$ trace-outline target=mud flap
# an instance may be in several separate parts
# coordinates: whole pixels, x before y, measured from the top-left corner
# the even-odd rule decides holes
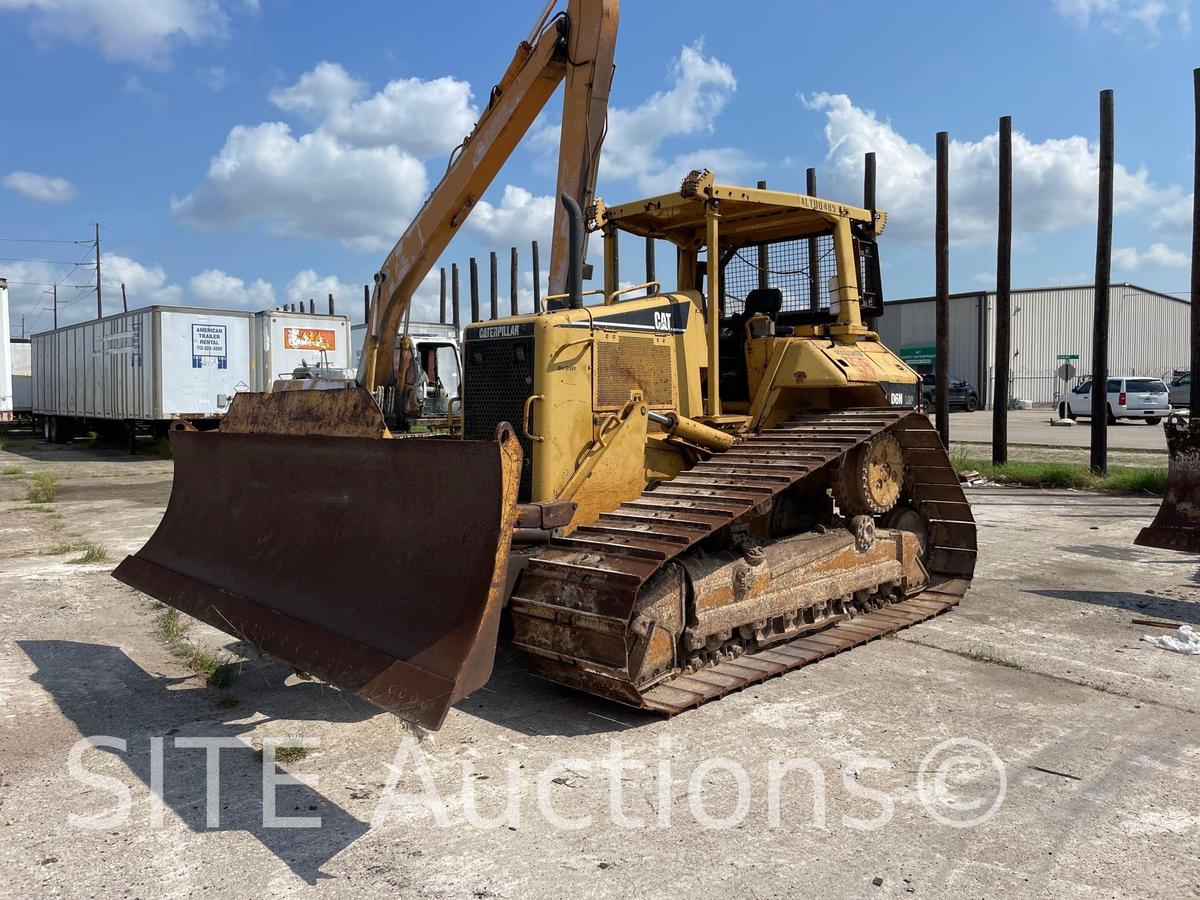
[[[1169,452],[1168,482],[1161,506],[1151,525],[1142,529],[1134,541],[1138,545],[1200,554],[1200,419],[1190,419],[1177,415],[1171,415],[1164,424]]]
[[[176,474],[168,507],[158,529],[139,552],[125,559],[113,574],[119,580],[326,681],[427,728],[440,728],[449,707],[487,682],[494,658],[521,464],[521,449],[510,428],[502,426],[495,441],[175,431],[170,434]]]

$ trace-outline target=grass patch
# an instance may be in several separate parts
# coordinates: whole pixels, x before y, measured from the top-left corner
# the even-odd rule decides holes
[[[56,500],[58,488],[62,480],[61,476],[46,472],[36,472],[31,477],[31,483],[27,490],[27,499],[32,504],[40,504],[51,503]]]
[[[191,621],[182,617],[176,609],[167,607],[155,616],[155,633],[167,646],[171,653],[210,685],[223,690],[233,684],[240,673],[240,662],[227,652],[194,645],[186,639],[191,626]]]
[[[24,467],[17,465],[10,465],[1,470],[0,471],[0,476],[11,478],[23,477],[26,473]]]
[[[225,693],[216,699],[215,704],[221,710],[230,709],[239,705],[240,701],[235,697]]]
[[[303,760],[311,753],[310,748],[298,745],[299,739],[290,737],[285,740],[295,740],[297,745],[287,744],[275,747],[275,761],[280,764],[289,764]],[[260,762],[264,756],[264,750],[260,747],[255,753]]]
[[[172,459],[173,456],[168,439],[163,438],[158,438],[139,448],[139,453],[143,452],[161,459]]]
[[[168,607],[162,610],[155,618],[155,629],[157,636],[170,646],[183,641],[190,627],[190,621],[184,620],[176,609]]]
[[[975,471],[986,478],[1000,482],[1043,488],[1064,488],[1113,493],[1141,493],[1161,496],[1165,491],[1167,479],[1167,467],[1111,466],[1106,477],[1095,476],[1086,465],[1055,462],[1013,461],[997,466],[985,460],[956,455],[951,459],[956,472]]]
[[[83,541],[76,545],[75,549],[82,551],[81,557],[69,561],[74,564],[84,564],[101,563],[111,561],[112,557],[107,548],[103,546],[90,541]]]
[[[986,650],[972,648],[965,650],[949,650],[953,654],[973,661],[991,664],[1014,669],[1022,669],[1021,664],[1009,658],[996,655]]]

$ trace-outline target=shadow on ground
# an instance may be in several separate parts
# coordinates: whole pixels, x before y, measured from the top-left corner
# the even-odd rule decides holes
[[[1200,624],[1200,601],[1184,600],[1148,594],[1118,591],[1038,590],[1026,592],[1038,596],[1106,606],[1127,611],[1136,617],[1149,618],[1158,618],[1190,624]]]
[[[281,689],[279,673],[269,666],[265,689],[250,689],[239,706],[221,713],[204,706],[204,716],[196,719],[197,704],[184,696],[205,691],[169,691],[174,680],[157,677],[140,668],[118,647],[69,641],[24,640],[16,642],[38,668],[32,679],[46,689],[83,736],[110,735],[127,740],[126,751],[99,747],[87,753],[114,753],[148,790],[151,783],[151,737],[163,737],[163,802],[193,831],[246,831],[310,885],[327,876],[320,868],[370,828],[321,792],[305,785],[276,786],[276,816],[320,816],[319,828],[264,827],[263,765],[254,748],[239,736],[257,726],[236,721],[252,715],[256,709],[271,718],[353,722],[378,714],[378,710],[357,699],[309,682]],[[176,747],[176,739],[187,737],[235,739],[244,746],[220,750],[220,823],[210,828],[206,817],[206,753],[203,749]],[[155,721],[174,709],[178,724],[166,730]]]
[[[531,674],[519,650],[504,640],[498,645],[492,677],[484,687],[456,705],[454,709],[526,735],[578,736],[617,732],[659,721],[660,717],[553,683]]]

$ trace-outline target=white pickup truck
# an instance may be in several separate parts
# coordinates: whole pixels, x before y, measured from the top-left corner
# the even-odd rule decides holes
[[[1151,425],[1157,424],[1172,411],[1167,387],[1161,379],[1141,377],[1114,377],[1107,379],[1108,420],[1110,424],[1120,419],[1139,419]],[[1091,417],[1092,383],[1089,379],[1068,392],[1065,403],[1060,403],[1060,416],[1064,418]]]

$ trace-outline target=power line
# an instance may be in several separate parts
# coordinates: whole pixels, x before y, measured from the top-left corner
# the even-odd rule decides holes
[[[33,239],[11,238],[0,238],[0,242],[35,243],[83,244],[93,244],[94,240],[69,240],[47,239]]]
[[[54,264],[71,265],[71,260],[59,260],[40,258],[28,258],[0,257],[0,261],[11,262],[18,262],[39,263]]]

